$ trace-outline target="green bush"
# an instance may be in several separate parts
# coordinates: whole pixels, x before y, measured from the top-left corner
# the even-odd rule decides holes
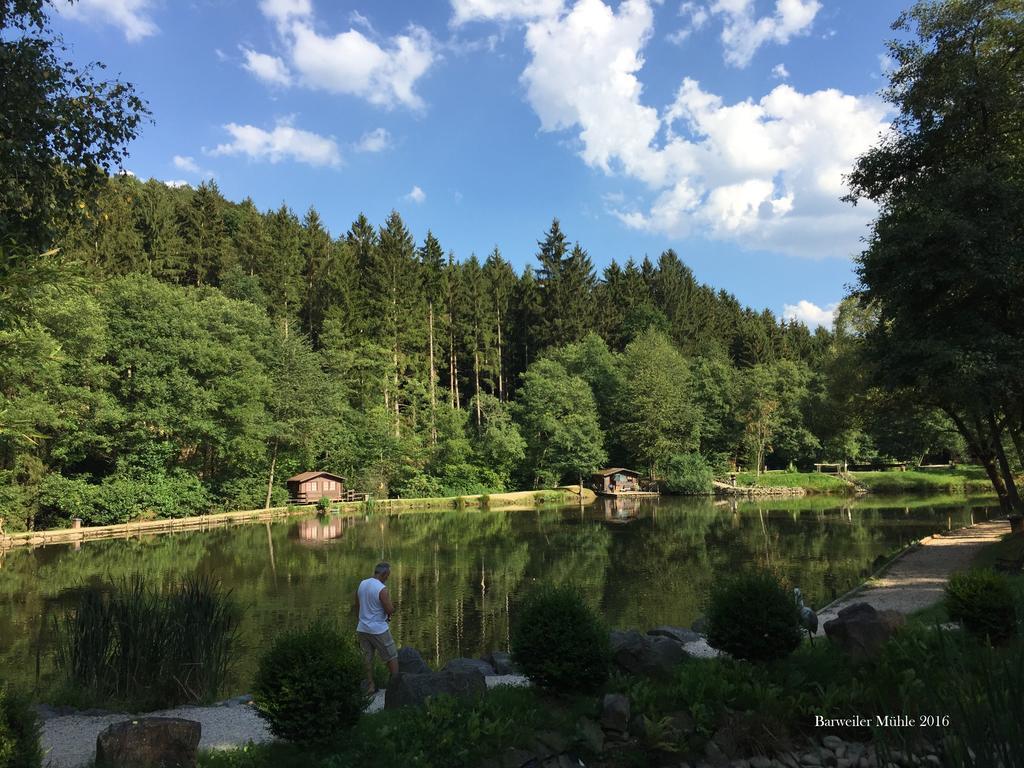
[[[323,743],[335,741],[356,723],[369,700],[362,690],[364,671],[362,659],[352,636],[344,635],[334,628],[318,621],[306,629],[287,633],[278,639],[260,661],[253,691],[255,707],[274,735],[298,743]]]
[[[712,590],[707,611],[707,638],[710,645],[736,658],[754,661],[767,661],[785,657],[798,647],[801,641],[799,614],[793,598],[772,574],[765,572],[750,572],[719,583]]]
[[[611,656],[607,628],[586,601],[581,591],[573,587],[560,586],[535,590],[526,596],[517,613],[511,637],[511,648],[514,659],[526,675],[539,686],[566,691],[591,691],[606,681]]]
[[[972,570],[972,571],[953,573],[946,588],[946,605],[950,618],[961,623],[967,631],[979,638],[987,638],[994,644],[1003,643],[1017,633],[1017,618],[1013,594],[1006,576],[991,570]]]
[[[674,494],[693,495],[705,495],[711,493],[712,489],[713,472],[704,457],[696,453],[674,454],[668,461],[663,471],[667,490]]]
[[[331,502],[330,498],[326,496],[323,496],[317,501],[316,506],[317,512],[322,515],[328,513],[331,507]]]
[[[116,583],[112,589],[88,586],[78,590],[75,601],[62,616],[54,620],[57,668],[64,678],[66,696],[80,704],[97,706],[122,705],[141,710],[212,701],[226,688],[234,660],[240,614],[230,592],[208,578],[188,578],[163,592],[137,575]]]
[[[38,718],[28,700],[4,688],[0,688],[0,768],[40,768],[43,755],[40,743],[40,727]]]

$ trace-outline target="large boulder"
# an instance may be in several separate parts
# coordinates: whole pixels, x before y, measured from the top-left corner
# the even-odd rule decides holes
[[[509,653],[501,651],[495,651],[486,656],[482,659],[489,663],[493,668],[496,675],[507,675],[518,674],[519,670]]]
[[[98,735],[96,747],[96,765],[100,768],[195,768],[198,745],[201,737],[201,726],[199,722],[178,718],[147,717],[112,724]]]
[[[480,659],[464,658],[458,658],[450,660],[444,667],[442,671],[462,672],[477,671],[486,677],[496,675],[495,670],[491,664],[486,661]]]
[[[824,623],[825,636],[856,660],[865,659],[874,657],[886,642],[905,620],[901,613],[893,611],[877,611],[870,603],[857,603],[840,610],[836,618]]]
[[[411,647],[402,647],[398,652],[399,674],[424,674],[433,672],[425,661],[419,651]]]
[[[419,674],[399,674],[392,678],[387,687],[385,697],[385,709],[391,709],[406,706],[422,706],[429,698],[441,695],[450,695],[455,697],[472,698],[483,696],[486,692],[485,676],[476,670],[466,671],[455,671],[447,670],[442,672]]]
[[[628,697],[622,694],[609,693],[604,696],[602,704],[601,725],[603,730],[624,733],[628,730],[630,718],[630,701]]]
[[[651,636],[656,636],[667,637],[680,643],[685,644],[698,641],[702,638],[701,634],[693,630],[679,627],[665,626],[661,626],[648,630],[647,634]]]
[[[679,642],[663,636],[643,635],[635,630],[622,631],[616,630],[611,632],[609,638],[613,659],[618,667],[632,674],[656,676],[670,672],[679,664],[687,658],[687,653]]]

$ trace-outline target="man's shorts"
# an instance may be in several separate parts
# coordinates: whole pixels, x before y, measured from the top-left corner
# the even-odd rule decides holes
[[[395,643],[389,630],[379,634],[371,634],[357,631],[358,642],[367,662],[372,662],[375,651],[379,655],[382,661],[386,663],[398,658]]]

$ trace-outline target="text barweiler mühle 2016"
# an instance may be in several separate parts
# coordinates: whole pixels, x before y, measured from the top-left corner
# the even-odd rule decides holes
[[[839,727],[858,728],[881,727],[937,727],[950,725],[950,715],[922,715],[918,716],[896,715],[876,715],[872,717],[857,716],[841,718],[830,718],[820,715],[815,715],[815,727],[825,727],[832,728]]]

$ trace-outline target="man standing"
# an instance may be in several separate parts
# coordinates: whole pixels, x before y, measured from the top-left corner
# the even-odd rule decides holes
[[[363,653],[368,685],[367,692],[371,694],[375,692],[373,677],[373,659],[375,651],[387,665],[392,677],[398,673],[397,650],[389,629],[389,622],[395,610],[386,586],[390,573],[390,565],[386,562],[380,562],[375,567],[373,577],[363,580],[358,587],[356,595],[356,603],[359,613],[359,621],[357,627],[357,636]]]

